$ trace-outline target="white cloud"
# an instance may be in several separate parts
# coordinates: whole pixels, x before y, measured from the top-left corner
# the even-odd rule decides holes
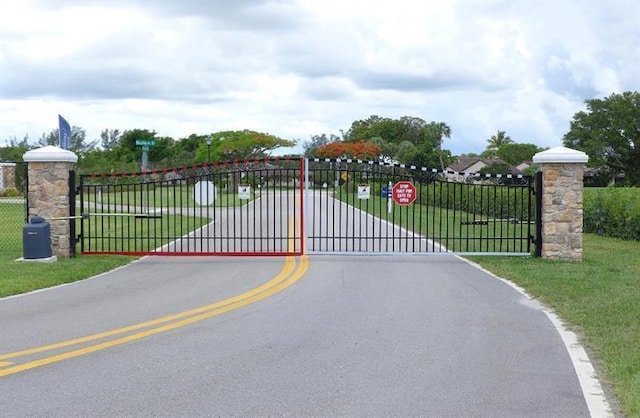
[[[308,0],[302,1],[154,2],[132,1],[69,1],[3,2],[0,6],[0,141],[28,134],[33,139],[55,128],[59,112],[73,124],[85,128],[90,138],[97,138],[102,129],[148,129],[177,138],[229,129],[256,129],[292,139],[306,140],[312,135],[348,130],[352,122],[374,114],[395,118],[409,116],[448,123],[454,133],[448,143],[454,153],[483,151],[487,139],[500,128],[515,140],[547,146],[559,145],[574,113],[583,109],[585,99],[640,88],[640,6],[635,2],[418,2],[402,0],[390,2]]]

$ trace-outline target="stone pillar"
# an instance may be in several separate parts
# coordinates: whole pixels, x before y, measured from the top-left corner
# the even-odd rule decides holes
[[[542,221],[542,257],[545,258],[578,261],[582,261],[583,207],[583,175],[585,164],[588,160],[588,156],[583,152],[563,147],[557,147],[536,154],[532,159],[542,173],[542,213],[538,215]]]
[[[53,218],[68,217],[70,213],[69,200],[69,171],[73,169],[78,157],[72,152],[53,146],[47,146],[42,148],[28,151],[23,156],[23,160],[28,163],[28,200],[29,204],[28,213],[29,217],[37,215],[46,219],[51,225],[51,237],[53,254],[59,257],[69,257],[72,253],[70,231],[70,220],[50,220]]]
[[[0,194],[4,192],[7,189],[13,188],[17,188],[15,178],[15,171],[16,163],[10,163],[0,162]]]

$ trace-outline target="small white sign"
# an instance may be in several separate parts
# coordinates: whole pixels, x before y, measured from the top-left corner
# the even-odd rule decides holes
[[[238,193],[239,199],[243,200],[247,200],[250,199],[251,195],[251,186],[247,185],[239,185],[238,188]]]
[[[358,186],[358,199],[369,199],[370,197],[370,188],[369,184],[361,184],[359,185]]]
[[[210,205],[214,203],[216,191],[215,186],[212,182],[208,181],[199,181],[194,186],[194,198],[195,202],[199,205]]]

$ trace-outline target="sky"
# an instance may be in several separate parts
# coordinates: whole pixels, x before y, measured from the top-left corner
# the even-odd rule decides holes
[[[59,113],[72,125],[86,129],[87,140],[98,139],[104,129],[147,129],[175,139],[227,130],[251,129],[300,142],[297,147],[276,153],[302,152],[301,144],[313,135],[346,133],[353,122],[374,115],[396,119],[405,116],[446,123],[453,133],[443,146],[455,155],[483,152],[489,138],[501,129],[517,143],[533,143],[541,147],[560,146],[575,113],[586,109],[585,100],[640,90],[640,1],[576,1],[234,0],[182,0],[34,1],[14,0],[0,2],[0,147],[28,136],[32,143],[57,127]]]

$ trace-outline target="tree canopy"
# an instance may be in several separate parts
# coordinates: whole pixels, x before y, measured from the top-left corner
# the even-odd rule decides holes
[[[318,157],[333,158],[352,158],[366,160],[373,160],[377,159],[381,152],[381,148],[373,142],[333,142],[320,147],[317,151]]]
[[[492,135],[490,139],[487,140],[487,148],[483,154],[487,157],[492,157],[497,156],[500,148],[506,145],[515,143],[508,135],[507,136],[505,131],[498,130],[496,134]]]
[[[534,144],[528,143],[516,143],[512,142],[510,143],[506,143],[500,146],[496,151],[496,156],[511,165],[517,165],[523,162],[530,162],[535,154],[543,150],[543,149]]]
[[[451,136],[451,128],[444,122],[427,122],[421,118],[409,116],[404,116],[398,119],[387,118],[373,115],[366,119],[354,121],[349,129],[344,135],[344,142],[370,142],[375,144],[379,147],[381,152],[380,156],[383,160],[426,167],[443,167],[451,161],[451,152],[442,148],[443,139]]]
[[[201,143],[196,152],[196,162],[206,162],[209,158],[209,150],[211,153],[211,160],[225,161],[244,160],[268,157],[268,152],[281,147],[291,147],[295,145],[295,141],[283,139],[273,135],[249,130],[243,130],[241,131],[225,131],[214,134],[210,136],[211,140],[210,150],[205,140]]]
[[[606,171],[611,175],[624,173],[626,184],[640,186],[640,93],[627,91],[621,94],[613,94],[606,98],[586,100],[586,111],[580,111],[574,115],[570,125],[570,130],[565,134],[563,141],[565,146],[583,151],[589,155],[589,166]]]

